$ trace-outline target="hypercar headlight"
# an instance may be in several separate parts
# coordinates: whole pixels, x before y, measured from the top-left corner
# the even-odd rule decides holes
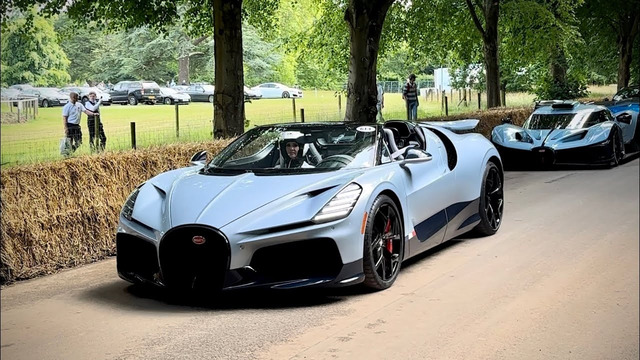
[[[358,199],[363,189],[357,184],[351,183],[337,194],[312,218],[312,221],[316,223],[320,223],[339,219],[348,216]]]
[[[128,197],[121,211],[121,215],[126,219],[130,221],[131,221],[132,217],[133,207],[134,209],[135,202],[139,193],[140,189],[144,183],[137,186],[134,190]]]

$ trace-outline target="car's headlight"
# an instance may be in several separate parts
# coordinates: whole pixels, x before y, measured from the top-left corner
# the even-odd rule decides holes
[[[138,186],[137,186],[135,190],[129,195],[121,211],[121,215],[126,219],[130,221],[131,221],[132,217],[133,207],[134,209],[135,202],[139,193],[140,189],[144,183]]]
[[[348,216],[358,199],[363,189],[357,184],[351,183],[343,189],[330,200],[312,219],[313,222],[320,223],[339,219]]]

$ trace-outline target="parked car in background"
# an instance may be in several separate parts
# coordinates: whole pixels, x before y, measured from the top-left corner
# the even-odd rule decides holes
[[[20,91],[30,88],[33,88],[33,86],[29,84],[16,84],[12,85],[8,88],[15,89],[16,89]]]
[[[251,89],[246,86],[244,86],[244,97],[245,101],[255,100],[258,99],[262,98],[262,95],[258,92]]]
[[[79,98],[82,103],[88,102],[88,96],[91,91],[95,91],[98,99],[102,100],[102,105],[108,106],[112,104],[111,95],[107,92],[103,91],[96,87],[85,87],[72,86],[68,87],[63,87],[60,91],[68,95],[71,92],[75,92],[79,94]]]
[[[139,103],[154,104],[157,102],[160,97],[160,87],[155,81],[121,81],[116,84],[110,92],[111,98],[113,103],[117,103],[135,105]]]
[[[1,88],[0,91],[0,97],[3,99],[18,99],[19,97],[20,92],[18,89],[12,88]]]
[[[636,86],[631,86],[620,89],[613,97],[613,101],[635,100],[636,102],[640,101],[640,85],[634,85]]]
[[[278,83],[265,83],[256,86],[250,89],[255,91],[263,97],[261,98],[302,98],[303,94],[302,90],[294,88],[289,87],[285,85]]]
[[[214,93],[214,85],[198,84],[191,84],[187,89],[182,92],[187,94],[191,97],[191,101],[196,102],[196,101],[203,102],[208,102],[213,103]]]
[[[492,131],[491,140],[500,153],[506,166],[570,164],[608,164],[616,167],[626,152],[637,151],[640,137],[637,130],[638,105],[628,107],[614,113],[609,108],[599,105],[562,101],[546,106],[542,106],[535,110],[521,128],[508,122],[495,127]]]
[[[61,92],[56,88],[27,88],[21,92],[19,96],[23,98],[30,97],[34,97],[38,98],[38,106],[45,108],[53,106],[62,106],[66,104],[69,100],[68,95]]]
[[[161,94],[159,102],[169,105],[174,104],[188,104],[191,102],[191,98],[188,94],[180,92],[172,88],[161,87],[160,90],[160,94]]]

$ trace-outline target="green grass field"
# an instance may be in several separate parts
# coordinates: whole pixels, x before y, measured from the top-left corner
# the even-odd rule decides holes
[[[210,139],[212,135],[213,106],[209,103],[193,103],[186,106],[179,106],[179,137],[176,136],[175,106],[161,105],[116,105],[100,107],[107,140],[107,151],[131,149],[131,122],[135,122],[137,148],[168,143],[198,141]],[[1,163],[3,167],[21,164],[61,159],[58,149],[60,139],[64,137],[61,113],[61,107],[39,109],[37,118],[24,123],[10,124],[2,124],[0,128],[1,154]],[[296,112],[296,121],[300,121],[300,110],[304,108],[305,122],[320,121],[338,121],[343,119],[347,100],[341,96],[341,111],[338,106],[338,97],[334,96],[334,92],[307,90],[303,98],[295,100]],[[246,104],[246,116],[250,127],[264,124],[294,121],[292,99],[260,99]],[[383,115],[386,120],[406,118],[406,111],[400,93],[386,93]],[[422,97],[418,111],[418,118],[445,115],[440,100]],[[477,93],[472,94],[473,101],[465,107],[458,97],[458,92],[454,91],[453,98],[449,100],[449,115],[477,110]],[[507,95],[506,106],[520,106],[532,104],[534,96],[530,94],[516,93]],[[81,122],[84,143],[75,154],[89,154],[89,138],[85,114]],[[615,87],[603,87],[592,90],[591,98],[609,96],[615,92]],[[482,104],[484,108],[486,100],[483,95]],[[453,94],[447,93],[448,98]]]

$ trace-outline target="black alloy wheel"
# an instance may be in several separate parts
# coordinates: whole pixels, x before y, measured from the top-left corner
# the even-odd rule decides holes
[[[363,266],[365,275],[364,286],[378,290],[388,289],[394,282],[400,270],[404,248],[404,236],[402,220],[396,204],[387,195],[381,195],[376,198],[368,215],[364,240]]]
[[[282,93],[282,98],[289,98],[290,96],[289,92],[285,91]]]
[[[44,108],[48,108],[49,106],[49,104],[47,100],[46,99],[42,101],[42,107]]]
[[[615,167],[619,165],[621,161],[624,156],[624,146],[621,135],[620,136],[620,131],[616,131],[614,127],[614,133],[611,140],[611,152],[613,157],[612,160],[611,167]]]
[[[479,207],[480,222],[475,229],[479,234],[487,236],[495,234],[501,226],[504,207],[504,194],[502,177],[499,168],[492,162],[488,162],[483,178]]]

